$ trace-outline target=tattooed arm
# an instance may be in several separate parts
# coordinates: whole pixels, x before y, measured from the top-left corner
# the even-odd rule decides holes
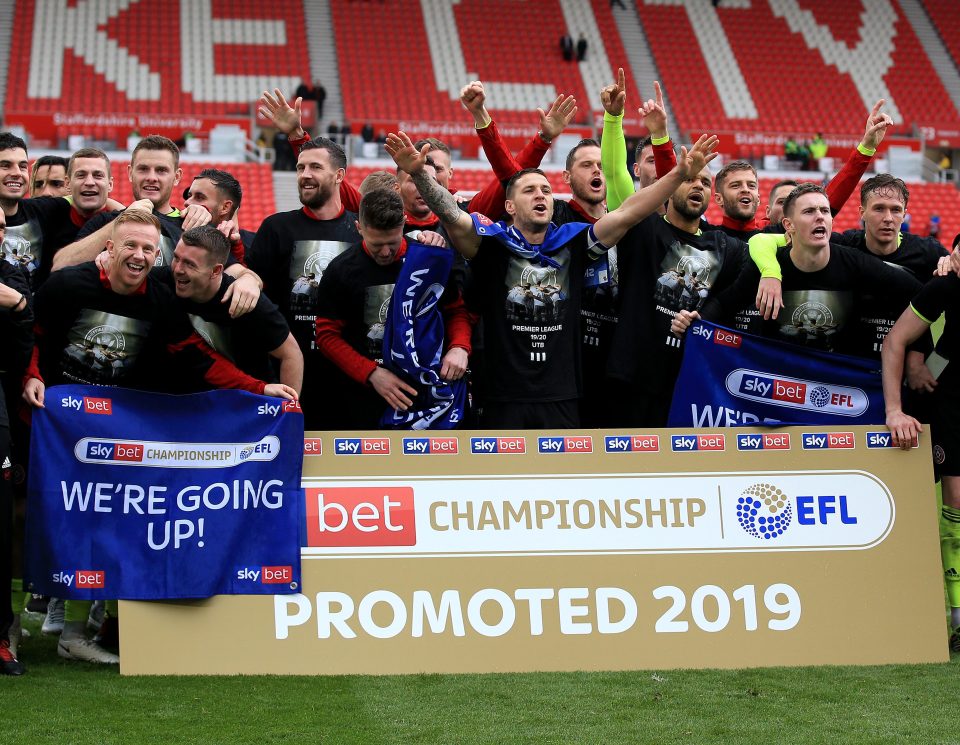
[[[434,179],[424,168],[428,151],[431,146],[425,145],[418,153],[407,134],[401,133],[388,135],[385,147],[400,169],[408,173],[417,187],[421,196],[433,212],[441,221],[454,247],[460,253],[467,259],[471,259],[476,255],[480,242],[480,236],[475,232],[472,219],[468,213],[461,210],[454,196]]]

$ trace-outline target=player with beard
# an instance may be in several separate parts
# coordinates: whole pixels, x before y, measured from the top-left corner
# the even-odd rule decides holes
[[[714,183],[715,199],[725,212],[722,223],[712,228],[721,230],[731,236],[745,240],[763,228],[756,217],[760,202],[756,170],[747,161],[733,161],[718,173]],[[851,153],[840,170],[827,186],[827,192],[834,215],[839,212],[858,184],[892,120],[888,115],[879,113],[885,101],[881,99],[874,106],[867,118],[863,140]],[[655,97],[644,102],[639,111],[643,124],[650,132],[654,149],[658,176],[672,168],[673,148],[667,129],[667,120],[661,86],[654,82]],[[626,169],[626,159],[605,161],[608,179],[621,185]],[[610,129],[611,136],[616,137],[616,129]],[[769,268],[773,268],[772,259]],[[605,128],[604,137],[608,134]]]
[[[764,322],[761,331],[764,336],[811,348],[848,354],[861,353],[886,331],[885,320],[872,318],[869,326],[860,322],[859,310],[866,294],[874,293],[884,297],[889,307],[904,308],[922,285],[908,273],[846,246],[831,243],[832,216],[829,201],[823,188],[807,182],[795,188],[785,202],[783,222],[791,246],[778,249],[777,258],[783,277],[783,307],[777,318]],[[758,273],[752,265],[740,282],[741,297],[757,286]],[[705,310],[704,317],[716,321],[732,310],[732,306],[719,303]],[[679,313],[675,330],[682,332],[697,313]],[[751,241],[762,240],[768,236],[757,235]]]
[[[196,204],[211,214],[210,224],[216,227],[229,222],[239,233],[241,243],[231,245],[231,252],[237,262],[244,263],[246,251],[250,249],[256,233],[239,228],[237,215],[242,199],[242,188],[238,180],[229,172],[217,169],[207,168],[198,174],[184,193],[184,203],[187,208]],[[228,235],[232,230],[221,231]]]
[[[320,137],[303,144],[297,159],[297,182],[302,209],[271,215],[262,222],[247,258],[248,265],[263,278],[265,292],[280,309],[303,353],[305,389],[301,402],[307,430],[322,430],[341,418],[340,397],[327,395],[339,373],[316,346],[315,333],[320,281],[330,261],[361,239],[356,227],[356,215],[345,210],[341,202],[339,187],[345,176],[346,157],[341,147],[327,138]]]
[[[665,215],[653,214],[631,230],[619,243],[621,299],[620,322],[617,327],[609,359],[607,389],[611,398],[620,402],[618,426],[643,427],[665,427],[682,355],[682,340],[671,334],[670,327],[675,314],[682,310],[698,310],[710,296],[732,292],[746,265],[746,244],[719,231],[701,230],[701,219],[709,204],[712,182],[709,170],[703,168],[691,174],[670,193]]]
[[[70,191],[67,178],[67,159],[60,156],[45,155],[37,159],[34,164],[31,180],[30,193],[31,198],[42,196],[65,197],[69,195]]]
[[[31,406],[43,407],[46,386],[69,382],[164,391],[180,387],[184,379],[194,379],[198,387],[235,388],[294,400],[297,392],[283,384],[268,384],[247,375],[209,348],[191,327],[186,316],[177,307],[173,292],[150,274],[160,248],[160,222],[151,214],[140,209],[122,214],[111,224],[112,237],[106,245],[110,260],[106,270],[91,262],[53,273],[35,297],[37,342],[22,394]],[[64,625],[57,652],[67,659],[114,664],[120,659],[84,635],[91,603],[69,601],[66,605]],[[170,355],[175,361],[175,375],[167,375]]]
[[[349,404],[343,408],[343,418],[335,422],[333,429],[377,429],[385,407],[405,412],[412,404],[417,390],[382,365],[384,352],[384,326],[391,296],[406,254],[405,211],[402,199],[393,190],[373,190],[361,199],[357,229],[363,239],[331,261],[320,283],[316,328],[317,346],[337,367],[341,374],[332,386]],[[444,380],[457,380],[465,374],[469,354],[471,329],[456,283],[450,280],[441,300],[446,330],[445,353],[440,374]],[[434,169],[424,166],[432,175]]]
[[[594,223],[572,223],[559,227],[552,223],[554,199],[546,175],[534,168],[519,172],[507,185],[506,211],[513,221],[512,226],[463,213],[449,192],[427,177],[424,167],[428,145],[418,152],[403,132],[389,135],[385,146],[399,167],[411,174],[428,205],[442,220],[456,248],[471,262],[475,281],[475,305],[486,320],[487,396],[482,422],[485,427],[517,429],[579,426],[578,400],[581,396],[579,322],[582,276],[587,262],[617,243],[629,228],[654,210],[692,172],[700,172],[714,156],[716,138],[702,137],[689,153],[684,149],[678,167],[667,177],[625,201],[620,208],[601,217]]]
[[[503,183],[522,167],[538,166],[553,139],[561,133],[576,112],[575,102],[571,96],[559,96],[546,112],[538,109],[540,116],[540,130],[515,159],[508,150],[495,123],[483,107],[485,98],[481,81],[473,81],[461,90],[461,102],[475,117],[476,131],[495,176],[483,189],[462,205],[462,209],[498,218],[502,213],[503,199]],[[273,93],[263,92],[260,101],[260,114],[273,121],[279,130],[287,134],[289,141],[295,152],[310,138],[301,125],[301,99],[297,99],[290,105],[278,88]],[[429,143],[436,172],[436,181],[449,190],[454,171],[449,147],[437,138],[429,137],[415,142],[418,149]],[[357,212],[362,194],[354,186],[344,179],[340,185],[340,199],[347,210]],[[413,224],[408,216],[408,226]]]
[[[765,216],[766,220],[769,225],[780,226],[783,214],[783,204],[790,193],[799,183],[793,180],[783,180],[776,183],[771,189],[767,205],[765,209]]]

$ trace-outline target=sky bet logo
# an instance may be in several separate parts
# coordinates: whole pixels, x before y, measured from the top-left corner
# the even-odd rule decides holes
[[[390,440],[387,438],[335,438],[334,443],[334,450],[337,455],[369,455],[373,454],[386,455],[390,454]]]
[[[725,435],[721,434],[691,434],[671,435],[671,447],[674,452],[713,451],[725,451]]]
[[[659,452],[659,435],[636,435],[628,436],[624,435],[622,436],[609,436],[605,437],[605,449],[607,453],[620,452]]]
[[[708,342],[712,339],[714,344],[736,348],[740,348],[742,343],[742,337],[738,334],[722,328],[717,327],[712,329],[700,324],[696,324],[693,328],[692,334],[705,338]]]
[[[280,403],[274,404],[262,404],[258,406],[257,411],[258,415],[276,416],[281,413],[298,412],[302,413],[302,409],[297,401],[284,400]]]
[[[61,398],[61,407],[90,414],[112,415],[112,399],[108,398],[102,398],[88,397],[78,398],[71,396]]]
[[[458,439],[455,437],[424,437],[422,438],[403,438],[403,454],[408,455],[456,454],[458,454]]]
[[[560,437],[539,437],[538,448],[540,453],[593,453],[592,436],[564,436]]]
[[[741,451],[774,450],[790,450],[790,435],[787,433],[766,433],[762,434],[737,434],[737,448]]]
[[[827,433],[802,433],[802,449],[853,449],[855,446],[854,436],[852,432],[831,432]]]
[[[526,452],[525,437],[475,437],[471,439],[471,452],[475,454],[521,454]]]
[[[76,570],[72,572],[55,572],[52,576],[52,582],[63,585],[67,587],[75,587],[79,589],[101,589],[105,587],[105,572],[101,570]]]
[[[288,584],[293,581],[292,566],[288,565],[286,566],[263,566],[259,568],[243,568],[237,571],[237,580],[242,581],[247,581],[258,582],[262,584]]]
[[[413,488],[390,486],[386,487],[333,487],[305,489],[305,506],[307,545],[311,547],[389,546],[416,546],[416,525]]]
[[[109,461],[142,462],[144,453],[144,444],[109,441],[89,441],[87,445],[87,452],[86,457],[91,460]]]
[[[780,376],[773,376],[751,370],[737,369],[728,375],[724,384],[730,394],[739,398],[792,408],[809,410],[845,416],[858,416],[866,411],[869,402],[865,392],[860,389]]]

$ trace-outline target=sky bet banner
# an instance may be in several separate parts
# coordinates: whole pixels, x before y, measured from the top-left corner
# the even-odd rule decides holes
[[[238,391],[216,391],[182,397],[91,386],[59,386],[46,390],[46,408],[34,411],[27,523],[27,577],[33,592],[73,599],[125,598],[129,599],[200,598],[220,594],[270,594],[294,592],[300,588],[299,525],[304,420],[297,403]]]
[[[675,389],[669,420],[670,427],[731,427],[762,424],[814,424],[835,425],[874,424],[886,422],[879,362],[807,349],[736,332],[707,322],[695,322],[687,332],[683,361]]]

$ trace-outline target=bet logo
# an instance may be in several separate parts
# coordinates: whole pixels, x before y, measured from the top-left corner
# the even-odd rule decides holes
[[[737,518],[740,525],[749,535],[768,540],[780,536],[789,526],[792,520],[792,508],[789,498],[778,488],[766,482],[748,486],[737,501]]]

